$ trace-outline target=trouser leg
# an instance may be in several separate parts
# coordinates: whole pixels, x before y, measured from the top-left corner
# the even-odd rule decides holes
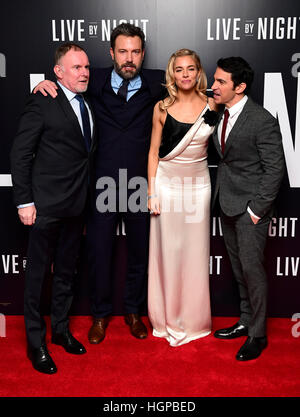
[[[113,248],[115,240],[118,217],[118,213],[100,213],[95,211],[88,221],[87,228],[87,234],[86,238],[88,255],[87,254],[91,297],[91,309],[92,315],[96,318],[106,317],[112,313],[112,284],[111,269]]]
[[[41,216],[37,216],[35,224],[32,226],[29,237],[25,278],[24,307],[24,315],[27,339],[31,348],[39,348],[45,341],[46,329],[45,323],[40,312],[40,302],[43,283],[47,272],[49,272],[58,230],[52,224],[48,217]]]
[[[267,279],[264,264],[264,254],[269,222],[270,221],[268,217],[262,219],[255,225],[252,221],[248,212],[234,218],[227,217],[223,212],[221,215],[224,238],[226,246],[231,262],[234,275],[238,283],[241,301],[241,317],[240,322],[248,326],[250,336],[259,337],[265,336],[266,328],[267,298]]]
[[[60,220],[59,234],[54,256],[53,271],[52,297],[51,312],[51,319],[52,331],[55,333],[62,333],[68,326],[69,320],[68,315],[73,299],[73,284],[80,246],[83,229],[83,216],[63,219]]]
[[[124,307],[125,313],[139,313],[143,307],[146,307],[147,289],[149,240],[149,213],[132,213],[128,212],[124,217],[126,232],[128,253],[127,272],[125,284],[124,303]]]

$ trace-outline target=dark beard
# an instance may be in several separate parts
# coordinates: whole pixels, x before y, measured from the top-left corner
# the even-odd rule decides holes
[[[114,63],[114,69],[118,75],[124,79],[129,80],[133,79],[140,72],[141,66],[137,67],[136,66],[135,64],[131,63],[126,63],[120,66],[115,60]],[[122,68],[128,66],[129,66],[135,69],[135,71],[122,71]]]

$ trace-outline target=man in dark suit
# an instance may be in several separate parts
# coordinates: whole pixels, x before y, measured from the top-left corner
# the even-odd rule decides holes
[[[230,258],[234,276],[238,284],[240,299],[240,320],[233,326],[215,331],[215,337],[223,339],[231,339],[242,336],[248,336],[247,340],[236,355],[237,360],[245,361],[257,358],[267,345],[266,330],[267,296],[267,279],[264,267],[264,251],[269,224],[273,211],[273,204],[279,190],[284,170],[284,159],[280,129],[277,120],[265,109],[252,101],[247,95],[253,81],[253,71],[247,62],[239,57],[219,59],[212,87],[215,103],[225,105],[225,110],[219,124],[213,133],[213,141],[221,159],[218,168],[214,198],[214,202],[218,201],[220,208],[222,226],[225,244]]]
[[[154,105],[163,95],[164,71],[141,69],[144,56],[144,34],[141,29],[129,24],[122,24],[111,33],[111,47],[110,51],[115,68],[97,69],[93,73],[89,90],[92,102],[95,109],[96,120],[100,134],[100,144],[96,158],[96,178],[108,176],[115,180],[117,193],[116,210],[105,211],[95,207],[87,232],[90,260],[89,264],[92,281],[92,311],[94,321],[89,333],[89,343],[100,343],[105,335],[105,329],[112,311],[111,276],[112,253],[116,227],[119,220],[123,220],[125,224],[128,251],[127,270],[124,292],[124,303],[125,321],[129,326],[132,335],[139,339],[147,338],[147,330],[140,317],[140,310],[145,305],[147,290],[148,249],[149,229],[149,214],[147,208],[147,191],[145,183],[143,208],[136,212],[132,211],[128,203],[131,195],[136,190],[130,190],[128,186],[129,181],[138,177],[147,179],[147,161],[152,125],[152,114]],[[99,190],[98,196],[104,191]]]
[[[71,43],[60,46],[56,51],[54,71],[57,79],[57,100],[39,94],[30,96],[20,121],[20,125],[11,152],[11,166],[14,196],[20,219],[24,224],[31,226],[28,249],[25,282],[25,297],[24,314],[28,347],[28,355],[35,369],[41,372],[50,374],[55,373],[57,369],[46,347],[46,327],[40,313],[40,299],[43,281],[49,267],[53,261],[53,279],[51,313],[52,343],[60,345],[68,352],[74,354],[82,354],[86,352],[84,346],[74,338],[69,329],[68,313],[72,300],[72,285],[83,227],[85,209],[89,191],[89,181],[93,154],[95,149],[95,141],[92,114],[83,94],[87,89],[89,80],[89,60],[83,49],[77,45]]]
[[[99,144],[95,161],[96,179],[113,178],[117,198],[115,206],[107,209],[94,202],[91,216],[87,226],[87,243],[89,258],[88,265],[91,279],[93,324],[88,335],[90,343],[97,344],[103,340],[112,310],[112,287],[111,276],[112,256],[117,224],[121,219],[125,222],[128,252],[127,271],[124,293],[124,302],[125,322],[129,325],[131,334],[138,339],[147,338],[147,329],[140,317],[140,312],[145,303],[147,290],[148,245],[149,233],[149,216],[146,199],[147,188],[144,192],[144,202],[139,205],[145,207],[137,211],[131,210],[128,203],[134,190],[129,190],[128,183],[133,178],[147,179],[147,161],[152,125],[153,106],[165,95],[163,71],[142,69],[145,50],[145,35],[141,29],[131,24],[121,24],[115,28],[111,34],[111,46],[110,53],[115,67],[93,70],[88,91],[95,113],[95,118],[99,133]],[[48,81],[41,82],[38,88],[42,93],[46,91],[55,97],[55,87]],[[103,190],[99,190],[97,198],[102,195]]]

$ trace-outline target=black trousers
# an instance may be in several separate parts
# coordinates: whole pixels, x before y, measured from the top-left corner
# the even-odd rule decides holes
[[[52,331],[56,333],[61,333],[68,327],[68,312],[72,303],[73,295],[72,286],[73,280],[83,227],[83,216],[68,218],[57,218],[41,216],[37,216],[36,221],[30,232],[27,259],[25,279],[24,310],[24,316],[28,345],[33,348],[38,348],[45,342],[46,330],[45,323],[40,312],[40,302],[43,283],[46,274],[53,261],[53,275],[51,308],[51,323]]]
[[[250,215],[247,211],[241,215],[230,217],[225,215],[221,209],[221,217],[222,227],[226,248],[229,255],[234,276],[238,284],[240,299],[240,311],[241,309],[240,323],[249,327],[249,336],[256,337],[262,337],[266,335],[267,295],[267,278],[264,266],[264,252],[270,219],[268,216],[262,217],[256,225],[252,221]]]
[[[94,208],[91,216],[87,224],[87,237],[88,265],[91,289],[91,307],[92,315],[96,318],[105,317],[113,313],[112,298],[112,275],[111,277],[113,248],[116,235],[116,229],[118,224],[122,219],[125,223],[127,247],[127,272],[123,299],[124,303],[123,305],[125,314],[132,313],[139,313],[146,301],[147,291],[148,252],[149,244],[149,212],[140,212],[134,213],[129,211],[121,213],[119,212],[112,212],[100,213]]]

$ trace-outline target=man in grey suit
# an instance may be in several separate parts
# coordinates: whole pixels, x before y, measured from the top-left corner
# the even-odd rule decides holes
[[[268,227],[272,214],[274,201],[279,190],[285,167],[280,129],[277,120],[265,109],[251,100],[247,95],[253,80],[253,71],[247,62],[238,56],[218,60],[212,87],[215,103],[225,105],[224,113],[213,135],[214,143],[221,159],[219,164],[213,201],[219,203],[224,240],[230,259],[234,276],[238,284],[240,299],[240,320],[233,326],[215,331],[215,337],[222,339],[231,339],[242,336],[249,336],[236,355],[236,360],[245,361],[257,358],[267,345],[266,328],[267,298],[267,279],[264,267],[264,250],[268,231]]]

